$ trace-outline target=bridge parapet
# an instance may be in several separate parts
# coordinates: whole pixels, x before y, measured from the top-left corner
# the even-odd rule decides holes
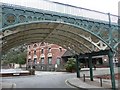
[[[92,14],[94,17],[82,15],[79,14],[79,12],[77,12],[77,15],[73,15],[73,13],[69,13],[59,12],[59,9],[57,13],[57,11],[46,10],[42,9],[37,9],[33,8],[35,9],[29,7],[25,7],[13,5],[5,4],[1,4],[1,11],[3,16],[2,21],[2,27],[7,27],[5,26],[13,25],[19,23],[27,22],[32,21],[47,20],[55,21],[59,20],[57,21],[63,21],[68,23],[77,24],[81,22],[83,23],[87,21],[87,22],[91,22],[101,24],[109,24],[109,17],[107,13],[96,12],[96,14]],[[118,21],[118,16],[114,15],[111,15],[110,13],[110,17],[112,25],[117,25]],[[88,12],[95,12],[95,11],[85,9],[87,13]],[[103,15],[107,18],[105,19],[103,18],[101,14],[105,14]],[[88,14],[85,15],[92,15],[88,13]],[[79,9],[83,9],[84,10],[83,8],[79,8]],[[101,20],[101,18],[103,19],[105,20]],[[98,16],[95,15],[98,14]],[[74,6],[73,8],[75,8]]]
[[[99,20],[105,21],[109,22],[108,14],[106,13],[101,12],[97,11],[84,8],[74,6],[66,4],[56,2],[43,0],[41,0],[36,3],[39,5],[34,5],[34,6],[30,3],[28,1],[27,6],[28,8],[29,6],[29,9],[32,11],[38,12],[40,10],[38,9],[44,10],[55,12],[66,14],[77,16],[88,18]],[[111,17],[111,22],[116,23],[118,23],[118,16],[116,15],[110,15]],[[24,8],[22,7],[27,5],[23,3],[22,6],[20,6],[9,4],[3,4],[3,5],[11,7],[20,8]],[[25,6],[24,11],[26,8]],[[34,7],[32,8],[30,8],[30,7]],[[37,9],[35,9],[36,7]]]

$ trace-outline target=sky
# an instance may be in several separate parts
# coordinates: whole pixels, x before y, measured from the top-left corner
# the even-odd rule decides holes
[[[50,0],[48,1],[53,1],[67,4],[80,7],[87,8],[87,9],[96,10],[102,12],[114,14],[114,15],[118,15],[118,3],[120,0]],[[2,2],[6,3],[19,5],[33,7],[33,8],[37,8],[38,5],[39,7],[39,1],[41,0],[0,0],[0,2]]]

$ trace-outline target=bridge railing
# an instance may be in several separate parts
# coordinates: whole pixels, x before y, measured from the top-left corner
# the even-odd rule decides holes
[[[37,2],[37,4],[33,6],[33,4],[29,4],[29,1],[26,6],[26,4],[23,5],[22,3],[22,6],[30,7],[40,9],[51,11],[58,12],[62,13],[67,14],[78,16],[84,17],[92,19],[100,20],[104,21],[109,22],[109,18],[108,13],[105,13],[93,10],[83,8],[70,5],[66,4],[64,4],[56,2],[45,0],[39,0],[39,2]],[[115,15],[110,14],[111,23],[118,23],[118,17],[119,16]]]

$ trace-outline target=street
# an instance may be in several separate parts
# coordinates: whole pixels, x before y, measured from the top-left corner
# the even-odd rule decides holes
[[[73,87],[68,84],[67,84],[66,80],[69,78],[76,77],[76,73],[69,73],[53,72],[39,72],[34,76],[25,76],[9,77],[3,77],[2,80],[4,82],[9,82],[14,83],[16,84],[16,88],[75,88]]]
[[[37,74],[29,76],[24,76],[8,77],[2,77],[2,82],[5,83],[13,83],[15,84],[15,88],[65,88],[72,89],[74,88],[75,90],[77,89],[68,84],[67,80],[73,79],[76,78],[76,73],[59,72],[51,72],[39,71],[34,72]],[[109,68],[97,68],[97,69],[93,71],[94,75],[100,75],[109,74],[110,72]],[[81,73],[81,77],[82,77],[84,73],[86,75],[84,76],[89,76],[89,72],[88,68],[83,68],[85,69],[82,69],[80,73]],[[87,87],[85,88],[89,87],[85,85],[81,82],[81,84],[79,80],[78,79],[77,83],[78,81],[77,86]],[[105,79],[106,84],[110,84],[111,86],[111,82],[110,80],[106,81]],[[119,72],[118,71],[118,68],[115,68],[115,73]],[[76,83],[76,80],[71,82],[74,84]],[[98,81],[94,79],[94,80],[98,82]],[[117,86],[117,81],[116,84]],[[94,86],[89,86],[92,87]]]

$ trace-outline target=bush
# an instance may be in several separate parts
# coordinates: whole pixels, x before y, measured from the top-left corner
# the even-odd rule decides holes
[[[68,58],[68,60],[65,66],[66,70],[66,71],[71,72],[76,71],[76,59],[74,58]]]

